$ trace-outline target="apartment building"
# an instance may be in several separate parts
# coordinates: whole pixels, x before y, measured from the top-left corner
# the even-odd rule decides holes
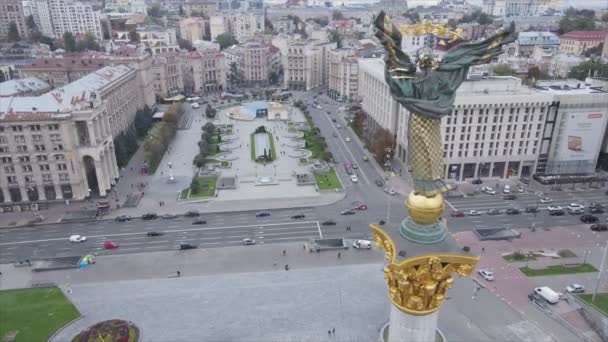
[[[221,14],[215,15],[210,18],[210,31],[211,39],[214,40],[221,34],[227,32],[231,33],[239,43],[244,43],[255,38],[263,33],[265,29],[264,15],[256,11],[252,12],[240,12],[232,14]]]
[[[552,0],[484,0],[482,6],[482,11],[487,14],[494,16],[506,17],[513,16],[533,16],[541,14],[547,6],[547,4]]]
[[[202,40],[205,35],[205,20],[201,17],[192,17],[188,18],[179,20],[179,24],[180,34],[181,38],[189,41],[193,43],[198,40]]]
[[[0,41],[7,39],[9,30],[10,23],[13,22],[16,24],[19,35],[19,37],[23,39],[29,36],[25,21],[22,3],[21,0],[0,0]]]
[[[177,54],[171,53],[154,55],[153,57],[151,69],[154,93],[157,98],[163,98],[170,97],[184,93],[184,79],[182,61]]]
[[[520,32],[517,39],[514,44],[516,47],[517,55],[521,57],[530,57],[532,54],[535,47],[550,48],[555,47],[559,47],[560,43],[559,37],[555,34],[551,32],[538,32],[535,31],[531,32]]]
[[[328,96],[333,99],[344,101],[344,102],[358,99],[358,78],[359,74],[357,57],[355,49],[336,49],[330,51],[329,56]]]
[[[105,197],[119,176],[112,138],[132,124],[137,104],[143,102],[138,97],[135,71],[124,65],[110,67],[105,67],[65,86],[39,96],[12,98],[8,101],[0,101],[0,165],[2,172],[0,179],[0,201],[3,211],[12,211],[19,203],[70,199],[82,200],[94,193]]]
[[[286,64],[283,66],[284,70],[284,85],[292,90],[309,90],[327,84],[330,71],[329,72],[330,65],[329,61],[331,51],[337,47],[336,42],[321,42],[310,40],[308,41],[294,41],[288,42],[287,51],[287,55],[283,60]]]
[[[195,14],[200,15],[204,17],[209,18],[213,16],[217,13],[217,2],[213,1],[188,1],[183,4],[184,10],[188,16],[192,16]]]
[[[227,73],[231,71],[231,64],[235,64],[239,73],[242,77],[243,84],[247,86],[264,85],[269,84],[271,73],[279,73],[281,59],[279,49],[270,44],[254,41],[250,41],[246,43],[233,46],[223,51],[225,57]]]
[[[146,26],[141,26],[137,27],[136,31],[139,35],[140,43],[152,49],[156,47],[177,47],[177,36],[175,28],[167,28],[156,25],[148,25]],[[127,30],[119,31],[117,30],[113,32],[114,36],[114,41],[117,43],[130,43],[129,31]],[[158,53],[163,53],[168,51],[161,51]]]
[[[184,91],[188,94],[197,94],[201,95],[224,90],[226,87],[226,70],[224,60],[224,55],[218,50],[207,49],[207,50],[188,52],[180,54],[180,58],[182,61],[182,65],[184,85]]]
[[[34,12],[35,21],[44,22],[49,16],[54,34],[50,37],[62,37],[65,32],[70,32],[75,35],[81,35],[87,32],[93,33],[98,40],[103,40],[103,35],[101,25],[101,12],[94,10],[91,3],[67,0],[47,0],[49,4],[40,7],[36,6],[37,12]],[[48,27],[49,23],[45,23],[42,27]],[[50,12],[41,12],[47,9]]]
[[[567,53],[578,55],[582,55],[587,50],[597,46],[605,41],[608,34],[608,30],[593,30],[589,31],[572,31],[560,36],[560,51]]]
[[[608,35],[606,35],[601,56],[604,61],[604,62],[608,63]]]

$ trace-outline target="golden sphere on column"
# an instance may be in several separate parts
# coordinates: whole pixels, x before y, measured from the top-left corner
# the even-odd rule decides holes
[[[443,196],[440,194],[430,197],[418,194],[412,191],[408,196],[405,205],[410,216],[417,224],[432,224],[440,217],[444,210]]]

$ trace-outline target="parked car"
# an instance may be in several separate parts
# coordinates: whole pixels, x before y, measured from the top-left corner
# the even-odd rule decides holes
[[[385,188],[384,191],[385,192],[390,195],[393,196],[391,195],[396,195],[396,191],[392,189]]]
[[[593,215],[589,215],[588,214],[580,216],[580,220],[584,223],[596,223],[599,221],[598,217],[597,217]]]
[[[553,206],[551,205],[547,207],[547,210],[551,211],[555,211],[562,210],[564,209],[560,206]]]
[[[271,216],[271,213],[266,211],[263,211],[256,213],[255,217],[266,217]]]
[[[158,218],[158,215],[155,213],[147,213],[143,215],[142,214],[142,219],[145,220],[152,220]]]
[[[196,245],[188,243],[182,243],[181,245],[180,243],[179,249],[182,250],[196,249],[197,247]]]
[[[555,304],[559,302],[559,294],[550,288],[545,286],[543,287],[538,287],[534,289],[534,292],[544,298],[545,300],[551,304]]]
[[[490,215],[497,215],[501,214],[501,211],[497,209],[491,209],[487,211],[487,214]]]
[[[322,221],[321,225],[326,226],[332,225],[336,225],[337,224],[336,221],[332,220],[327,220],[323,222]]]
[[[478,274],[483,278],[488,281],[493,281],[494,279],[494,273],[491,271],[484,269],[482,269],[478,271]]]
[[[481,184],[484,182],[479,178],[474,180],[473,179],[472,184],[479,185],[477,184]]]
[[[358,178],[357,176],[353,174],[353,175],[350,176],[351,181],[354,183],[358,183]]]
[[[505,200],[516,200],[517,198],[517,196],[513,194],[507,194],[509,195],[504,195],[503,198]]]
[[[510,185],[505,185],[503,189],[503,193],[505,194],[509,194],[511,193],[511,189]]]
[[[547,197],[543,197],[540,199],[540,203],[551,203],[552,201],[552,199]]]
[[[465,215],[466,214],[462,211],[457,210],[450,212],[451,217],[464,217]]]
[[[534,213],[538,212],[538,208],[534,206],[532,207],[527,207],[525,210],[526,213]]]
[[[592,224],[590,227],[591,230],[594,231],[608,231],[608,225],[606,224]]]
[[[492,195],[495,195],[496,193],[496,191],[491,187],[487,186],[483,186],[481,191],[484,193]]]
[[[561,210],[553,210],[549,211],[549,215],[552,216],[561,216],[565,215],[565,211],[560,209]]]
[[[344,211],[340,212],[340,215],[351,215],[355,214],[355,211],[352,209],[348,209],[346,210],[342,210]]]
[[[132,218],[130,216],[126,215],[122,215],[115,218],[116,223],[117,222],[123,222],[130,221]]]
[[[305,218],[305,214],[297,214],[290,217],[293,219],[300,219]]]
[[[604,209],[600,207],[595,207],[590,209],[590,213],[595,214],[600,214],[604,213]]]
[[[332,122],[335,122],[333,123],[337,122],[336,118],[332,118]],[[334,132],[334,134],[335,134],[335,133]],[[337,134],[336,135],[337,137]]]
[[[361,158],[365,161],[368,161],[369,160],[368,156],[365,155]]]
[[[524,188],[520,187],[517,188],[518,193],[524,193],[525,192]]]
[[[353,247],[357,249],[370,249],[372,248],[372,244],[371,241],[367,240],[355,240],[353,243]]]
[[[568,285],[566,288],[566,292],[575,294],[579,293],[583,293],[585,292],[585,288],[582,285],[574,283],[575,284]]]
[[[71,235],[69,238],[69,242],[76,243],[84,242],[88,239],[87,238],[86,236],[78,235]]]
[[[256,244],[256,240],[251,238],[244,238],[242,241],[242,245],[254,245]]]
[[[471,210],[466,213],[467,216],[479,216],[482,214],[479,211],[475,210]]]
[[[173,219],[179,217],[175,214],[169,213],[162,215],[162,219]]]
[[[196,217],[200,216],[200,213],[197,211],[189,211],[184,214],[185,217]]]
[[[148,237],[152,237],[161,236],[165,234],[162,232],[150,231],[152,232],[147,232],[146,236],[147,235]]]
[[[192,225],[203,225],[207,223],[206,220],[198,219],[194,221],[193,221]]]
[[[515,208],[511,208],[506,210],[506,214],[511,215],[517,215],[521,213],[521,211],[519,209]]]
[[[365,204],[360,204],[355,207],[352,209],[359,210],[367,210],[368,208],[369,207]]]
[[[353,163],[352,166],[353,169],[358,169],[358,165]]]
[[[346,137],[345,140],[347,142],[351,142],[351,138],[350,137]]]
[[[114,249],[118,248],[118,244],[115,243],[110,240],[105,240],[103,244],[103,248],[106,249]]]
[[[375,183],[378,187],[382,187],[384,184],[384,183],[381,179],[377,179],[376,178]]]

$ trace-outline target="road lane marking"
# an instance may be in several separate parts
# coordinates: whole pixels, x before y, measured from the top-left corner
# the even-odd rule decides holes
[[[320,225],[318,221],[316,221],[317,227],[319,234],[320,239],[323,239],[323,237]]]

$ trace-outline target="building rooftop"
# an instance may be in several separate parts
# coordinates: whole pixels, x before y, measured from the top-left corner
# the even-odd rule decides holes
[[[572,31],[562,35],[560,39],[583,40],[604,40],[608,34],[608,30],[591,30],[587,31]]]
[[[531,32],[520,32],[518,36],[518,41],[520,45],[559,45],[560,41],[558,36],[551,32],[542,32],[535,31]]]
[[[31,120],[33,116],[40,119],[46,117],[59,114],[66,114],[73,110],[81,110],[90,107],[90,102],[96,100],[98,92],[103,90],[107,85],[131,72],[132,69],[124,65],[108,66],[93,72],[88,75],[73,82],[61,88],[56,89],[39,96],[21,97],[11,97],[0,101],[0,120]]]
[[[32,93],[38,93],[46,91],[51,89],[49,84],[37,78],[33,77],[28,78],[11,80],[1,83],[0,84],[0,97],[21,96],[26,95]]]
[[[542,92],[561,95],[569,95],[590,94],[605,93],[607,92],[595,87],[591,87],[584,82],[586,81],[582,81],[574,79],[567,79],[565,80],[553,80],[539,81],[534,88],[536,90]]]

